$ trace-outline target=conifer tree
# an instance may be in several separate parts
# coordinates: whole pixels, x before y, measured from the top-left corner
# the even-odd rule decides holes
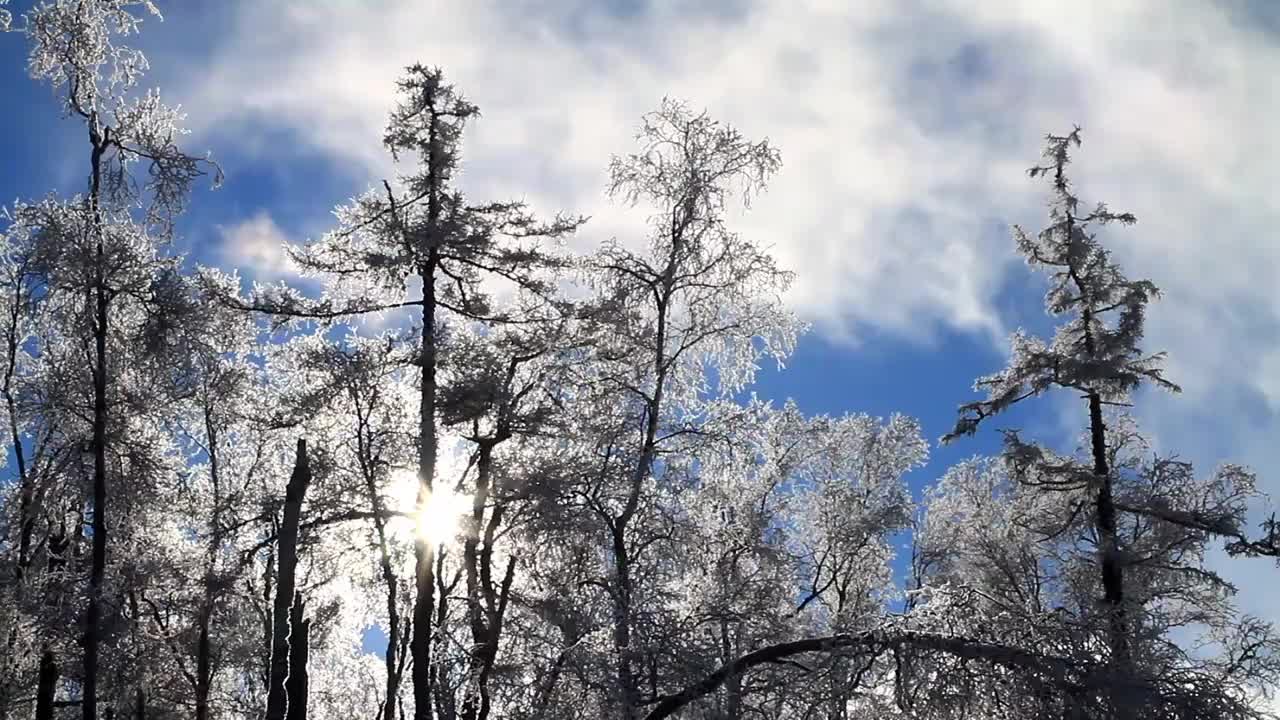
[[[1077,700],[1108,717],[1170,716],[1241,717],[1251,712],[1231,677],[1195,659],[1167,636],[1189,617],[1199,618],[1217,638],[1253,637],[1247,682],[1259,682],[1274,672],[1270,630],[1236,614],[1223,597],[1231,588],[1204,565],[1204,548],[1210,533],[1169,518],[1205,512],[1236,528],[1255,489],[1251,475],[1228,465],[1206,480],[1196,479],[1188,463],[1151,457],[1133,419],[1116,409],[1128,406],[1143,385],[1179,392],[1162,372],[1163,353],[1146,353],[1141,346],[1146,308],[1159,291],[1149,280],[1129,280],[1096,235],[1096,228],[1114,223],[1133,225],[1134,215],[1114,212],[1101,203],[1085,212],[1066,174],[1071,149],[1081,144],[1079,127],[1067,134],[1046,136],[1045,164],[1030,168],[1031,178],[1047,177],[1053,186],[1048,225],[1036,234],[1014,227],[1016,246],[1030,266],[1050,274],[1046,311],[1065,320],[1049,343],[1021,332],[1013,336],[1010,362],[1005,370],[977,380],[988,398],[965,405],[946,443],[975,432],[983,422],[1026,400],[1059,389],[1075,392],[1084,403],[1085,432],[1082,458],[1059,454],[1006,430],[1003,468],[1017,486],[1005,501],[1034,503],[1035,514],[1022,516],[1043,541],[1066,541],[1065,553],[1051,563],[1060,584],[1097,592],[1097,600],[1059,596],[1051,602],[1074,616],[1087,637],[1096,630],[1096,642],[1076,636],[1072,652],[1100,655],[1108,678],[1096,697]],[[1139,510],[1145,505],[1167,508],[1168,518]],[[1224,642],[1228,664],[1236,662],[1230,640]]]

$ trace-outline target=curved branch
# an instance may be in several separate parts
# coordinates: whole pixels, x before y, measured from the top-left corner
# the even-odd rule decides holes
[[[970,639],[925,633],[894,631],[873,631],[853,635],[843,634],[798,640],[764,647],[741,656],[677,693],[660,698],[643,720],[661,720],[669,717],[685,706],[712,693],[731,677],[739,676],[757,665],[780,662],[794,655],[819,652],[831,653],[862,649],[878,655],[888,650],[904,647],[945,653],[962,659],[979,660],[1008,668],[1048,675],[1065,685],[1067,672],[1083,670],[1084,664],[1055,657],[1039,655],[1019,649]]]

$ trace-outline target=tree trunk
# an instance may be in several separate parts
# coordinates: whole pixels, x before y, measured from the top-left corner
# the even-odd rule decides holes
[[[1118,545],[1116,512],[1112,488],[1112,480],[1108,460],[1101,397],[1097,391],[1089,391],[1088,396],[1091,447],[1094,473],[1098,486],[1095,507],[1094,523],[1098,534],[1098,555],[1105,602],[1107,606],[1112,663],[1122,669],[1127,669],[1129,657],[1129,638],[1124,604],[1123,567]],[[1089,307],[1082,312],[1085,351],[1091,358],[1096,356],[1096,345],[1090,328],[1093,313]],[[1080,280],[1076,279],[1077,287],[1082,294],[1086,291]]]
[[[476,491],[473,497],[471,524],[464,542],[464,565],[468,598],[467,613],[472,642],[468,687],[461,714],[462,720],[483,720],[487,717],[489,702],[487,684],[489,672],[496,654],[497,637],[492,604],[493,589],[489,583],[491,571],[485,566],[483,593],[481,588],[482,584],[479,546],[491,478],[493,444],[485,442],[478,449]],[[489,561],[492,548],[487,548],[485,563]]]
[[[1099,550],[1104,598],[1109,607],[1111,619],[1112,648],[1116,661],[1127,662],[1127,630],[1124,614],[1123,569],[1119,555],[1116,518],[1111,478],[1106,455],[1105,432],[1101,409],[1101,401],[1096,392],[1089,395],[1092,446],[1094,463],[1094,473],[1100,482],[1096,504],[1096,521],[1099,532],[1100,544]]]
[[[385,676],[385,698],[381,714],[383,720],[396,720],[396,708],[402,669],[402,663],[398,655],[399,648],[404,632],[401,628],[398,594],[398,581],[391,558],[383,521],[376,520],[381,552],[381,569],[385,587],[388,618],[388,629],[387,644],[384,654]],[[375,514],[382,512],[380,505],[375,505]]]
[[[435,98],[429,95],[425,100],[429,108],[427,175],[427,210],[426,227],[420,241],[425,246],[418,248],[422,261],[418,269],[423,291],[422,322],[421,386],[419,428],[418,503],[426,501],[432,490],[437,452],[435,417],[437,395],[436,380],[437,349],[435,332],[436,312],[435,273],[439,260],[441,201],[440,188],[442,184],[439,129],[439,117],[434,107]],[[434,578],[433,546],[418,533],[415,543],[415,601],[413,610],[411,650],[413,659],[414,707],[414,720],[432,720],[431,659],[431,640],[433,632]]]
[[[206,403],[204,415],[212,489],[212,500],[209,544],[206,549],[203,583],[203,595],[199,617],[199,631],[197,643],[197,663],[195,697],[195,720],[209,720],[209,698],[212,684],[211,641],[211,625],[218,585],[216,576],[218,556],[222,546],[221,495],[221,482],[218,428]]]
[[[197,646],[197,669],[195,694],[195,714],[196,720],[208,720],[209,714],[209,698],[211,685],[210,668],[211,643],[209,621],[209,614],[206,609],[202,608]]]
[[[35,720],[54,720],[54,702],[59,675],[59,669],[51,649],[45,648],[40,658],[36,699]]]
[[[732,674],[725,680],[725,718],[734,719],[739,717],[740,712],[742,689],[742,675]],[[734,637],[730,636],[730,626],[727,618],[721,617],[721,624],[722,655],[724,664],[732,661],[739,651]],[[739,626],[735,625],[734,636],[738,634]]]
[[[623,720],[630,720],[634,717],[638,703],[638,695],[632,661],[631,634],[631,580],[629,554],[625,536],[625,525],[619,521],[612,534],[612,547],[615,565],[614,610],[614,631],[613,635],[617,678],[620,696],[620,715]]]
[[[580,637],[570,637],[562,625],[560,629],[565,638],[565,646],[557,655],[551,667],[537,692],[534,711],[531,717],[535,720],[541,720],[545,718],[569,655],[577,646],[581,639]]]
[[[431,641],[434,624],[434,559],[435,547],[419,532],[415,538],[415,600],[413,613],[412,642],[414,697],[414,720],[432,720],[431,661]],[[418,504],[424,504],[431,496],[437,450],[437,441],[435,424],[436,386],[436,349],[434,329],[436,309],[434,287],[434,262],[430,262],[420,272],[424,284],[422,370],[419,429],[420,439],[418,471],[419,479]],[[433,259],[436,255],[435,248],[428,250]]]
[[[263,584],[262,595],[262,638],[261,655],[255,656],[263,659],[260,678],[264,688],[270,688],[271,665],[270,658],[273,641],[272,613],[276,554],[273,548],[268,547],[266,562],[264,564],[262,579]],[[278,524],[274,528],[278,537]]]
[[[647,401],[644,434],[637,462],[631,473],[628,498],[623,510],[610,526],[615,573],[613,579],[614,648],[616,656],[616,673],[622,707],[620,715],[623,720],[632,720],[638,711],[639,693],[633,661],[634,651],[632,647],[633,583],[627,539],[627,528],[638,509],[644,482],[652,471],[657,452],[658,436],[668,370],[666,352],[668,326],[678,260],[684,244],[682,234],[691,216],[690,206],[686,204],[682,221],[673,222],[672,246],[655,299],[656,325],[653,348],[654,395]]]
[[[287,697],[287,720],[306,720],[307,710],[308,676],[307,665],[309,650],[309,631],[311,620],[304,618],[304,604],[300,594],[295,593],[293,606],[290,615],[289,660],[289,673],[286,685]]]
[[[287,703],[285,683],[289,670],[289,625],[290,605],[294,595],[298,531],[302,502],[312,476],[306,452],[305,439],[297,442],[295,466],[287,487],[282,524],[278,536],[278,551],[276,589],[272,617],[272,641],[266,720],[285,720]]]
[[[13,446],[19,478],[19,542],[16,572],[16,578],[20,584],[30,564],[30,548],[35,525],[35,516],[33,509],[35,490],[33,480],[27,471],[25,453],[19,429],[19,413],[12,388],[18,351],[19,317],[22,304],[22,281],[19,277],[6,331],[8,359],[3,385],[3,393],[8,413],[10,439]]]
[[[92,558],[89,590],[85,615],[82,714],[83,720],[97,720],[97,687],[101,613],[101,594],[105,574],[107,539],[106,505],[107,377],[108,290],[106,286],[106,250],[99,203],[102,155],[110,142],[110,127],[100,138],[97,127],[97,117],[95,113],[92,119],[91,140],[93,144],[89,206],[92,213],[96,237],[94,285],[89,295],[94,305],[93,329],[95,350],[93,366],[93,439],[94,473],[93,477]]]
[[[434,706],[438,720],[455,720],[457,716],[456,699],[448,684],[447,665],[438,665],[431,668],[431,685]],[[445,553],[439,553],[436,557],[436,565],[434,571],[439,600],[436,604],[434,623],[443,635],[448,615],[448,599],[460,578],[456,573],[452,581],[446,586],[444,567]]]

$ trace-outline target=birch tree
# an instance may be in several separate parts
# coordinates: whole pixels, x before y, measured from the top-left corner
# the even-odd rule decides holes
[[[666,99],[658,110],[645,116],[638,134],[639,152],[614,158],[610,166],[610,193],[626,202],[652,205],[647,251],[637,253],[616,242],[608,244],[587,261],[589,280],[615,309],[599,354],[603,361],[589,382],[607,399],[597,407],[599,489],[591,491],[590,508],[603,526],[612,568],[603,582],[611,604],[618,717],[634,718],[642,701],[637,665],[645,661],[635,633],[636,611],[645,589],[637,585],[637,554],[657,540],[641,527],[640,515],[661,512],[652,502],[663,475],[665,451],[689,432],[706,397],[727,396],[749,383],[762,356],[780,360],[790,352],[800,326],[782,306],[780,296],[791,278],[754,244],[727,230],[723,218],[731,194],[738,190],[746,203],[779,167],[778,153],[766,141],[748,141],[738,131]],[[716,369],[717,386],[709,385],[707,372]]]

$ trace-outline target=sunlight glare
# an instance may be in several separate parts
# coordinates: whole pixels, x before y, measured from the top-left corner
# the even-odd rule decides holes
[[[413,534],[426,540],[434,546],[442,545],[453,540],[459,531],[461,518],[470,509],[470,497],[456,492],[447,483],[438,483],[429,497],[421,504],[417,503],[418,480],[417,474],[411,471],[397,473],[389,489],[391,505],[398,509],[410,509],[416,507],[413,520],[403,519],[393,523],[397,535],[403,536]]]
[[[468,496],[456,493],[447,485],[439,485],[433,489],[432,493],[417,511],[417,530],[419,535],[435,546],[441,545],[454,539],[458,532],[460,520],[469,507],[470,501]]]

